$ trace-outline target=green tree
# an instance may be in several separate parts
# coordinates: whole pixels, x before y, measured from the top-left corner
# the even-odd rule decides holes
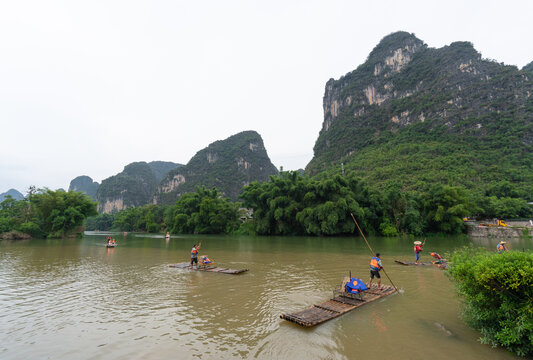
[[[85,224],[86,230],[99,230],[104,231],[113,229],[114,214],[103,213],[96,216],[90,217],[86,219]]]
[[[343,177],[339,175],[319,180],[313,180],[301,176],[296,172],[282,172],[279,176],[271,176],[269,183],[260,184],[256,182],[252,183],[243,189],[241,196],[245,207],[253,209],[253,220],[255,232],[264,235],[332,235],[353,233],[355,226],[349,213],[355,214],[364,230],[372,234],[377,228],[380,209],[379,197],[372,193],[360,180],[353,176]]]
[[[235,231],[238,227],[238,204],[234,203],[229,199],[223,197],[216,188],[210,189],[203,187],[197,187],[196,192],[183,194],[173,207],[171,217],[168,212],[165,217],[168,223],[167,226],[172,229],[172,232],[179,233],[223,234]]]
[[[425,207],[426,215],[430,231],[440,232],[454,234],[462,233],[465,225],[462,219],[470,214],[474,208],[469,198],[465,189],[458,187],[445,186],[441,184],[436,184],[424,195],[423,202]]]
[[[86,218],[97,214],[96,205],[88,196],[80,192],[53,191],[48,189],[43,189],[31,195],[30,199],[32,222],[38,226],[43,234],[49,237],[60,237],[68,235],[78,227],[81,226]],[[33,224],[26,227],[34,229]]]

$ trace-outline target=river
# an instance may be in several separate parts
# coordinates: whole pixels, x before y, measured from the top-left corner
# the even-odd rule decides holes
[[[393,263],[395,259],[413,261],[412,239],[368,238],[375,252],[381,252],[384,268],[401,293],[385,297],[313,328],[305,329],[281,319],[280,314],[300,310],[330,298],[332,289],[350,272],[368,282],[369,251],[362,238],[257,237],[215,236],[172,236],[168,242],[161,235],[113,234],[119,245],[114,250],[104,247],[105,233],[88,233],[82,239],[11,241],[0,241],[0,359],[242,359],[350,359],[373,358],[400,359],[515,359],[505,351],[478,343],[479,334],[462,323],[460,316],[460,302],[445,271],[431,266],[404,266]],[[190,248],[201,240],[203,245],[200,254],[206,254],[219,265],[236,269],[247,268],[248,272],[237,275],[209,273],[170,268],[169,264],[188,261]],[[435,238],[428,237],[422,260],[430,261],[429,251],[444,253],[470,243],[495,250],[497,239]],[[509,243],[514,250],[533,249],[532,241],[516,239]],[[383,284],[391,284],[384,276]]]

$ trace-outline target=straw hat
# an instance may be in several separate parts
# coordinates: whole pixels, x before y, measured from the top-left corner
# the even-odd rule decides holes
[[[504,241],[500,241],[500,244],[505,244],[508,242]]]
[[[414,244],[416,245],[420,245],[423,243],[420,241],[415,241]]]

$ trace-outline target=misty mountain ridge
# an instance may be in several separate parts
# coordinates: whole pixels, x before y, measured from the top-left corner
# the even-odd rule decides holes
[[[7,196],[11,196],[13,199],[18,200],[22,200],[24,199],[24,195],[17,190],[15,189],[9,189],[9,190],[5,192],[0,194],[0,202],[4,201]]]

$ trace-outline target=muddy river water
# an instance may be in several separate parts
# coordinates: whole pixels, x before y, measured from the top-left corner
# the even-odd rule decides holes
[[[313,328],[307,329],[280,319],[280,314],[300,310],[331,297],[332,290],[350,272],[368,282],[370,254],[362,238],[248,237],[222,236],[173,236],[167,241],[161,236],[133,234],[113,234],[119,245],[114,250],[104,247],[105,233],[88,233],[82,239],[60,240],[0,241],[0,358],[5,359],[301,359],[514,359],[513,355],[478,342],[479,333],[464,325],[460,318],[460,301],[444,271],[432,266],[404,266],[393,263],[395,259],[413,261],[412,239],[368,238],[373,248],[382,254],[383,265],[400,292],[371,303]],[[203,245],[200,254],[207,254],[218,265],[235,269],[248,268],[248,272],[237,275],[209,273],[170,268],[169,264],[188,261],[190,248],[201,240]],[[466,238],[429,237],[421,260],[430,261],[429,252],[436,251],[442,254],[468,244],[495,249],[496,239],[470,240]],[[514,250],[533,249],[532,241],[515,239],[510,244]],[[391,284],[384,277],[383,284]]]

